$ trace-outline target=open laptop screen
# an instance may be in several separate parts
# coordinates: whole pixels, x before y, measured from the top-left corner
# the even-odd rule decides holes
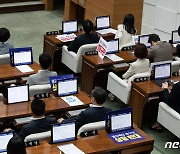
[[[77,20],[73,20],[69,21],[63,21],[62,24],[62,32],[63,34],[72,33],[76,33],[78,30],[78,24]]]
[[[65,96],[75,94],[79,93],[78,92],[78,85],[77,78],[68,78],[70,79],[66,79],[58,80],[57,84],[58,96]]]
[[[110,16],[100,16],[96,17],[96,28],[97,30],[110,28]]]
[[[6,152],[7,150],[7,146],[9,141],[13,136],[13,132],[7,132],[3,133],[0,133],[0,154],[2,152]]]
[[[24,65],[28,65],[33,63],[32,47],[28,47],[24,48],[13,48],[9,49],[10,55],[10,62],[12,66]]]
[[[139,35],[138,38],[138,42],[141,43],[145,44],[147,48],[148,46],[148,48],[152,46],[150,45],[152,44],[148,43],[149,35]]]
[[[54,143],[62,142],[67,141],[74,140],[76,139],[75,130],[75,122],[73,121],[71,122],[65,123],[61,123],[55,124],[52,126],[51,133],[51,142]]]
[[[171,63],[166,63],[164,64],[160,64],[154,65],[154,78],[155,80],[162,79],[167,79],[171,77]]]
[[[20,102],[29,101],[29,85],[25,85],[21,86],[12,86],[7,88],[7,103],[10,104]]]
[[[119,52],[119,39],[113,39],[115,40],[110,40],[108,41],[108,45],[106,54],[111,54]]]
[[[178,34],[178,30],[174,30],[176,31],[172,31],[172,42],[173,44],[180,43],[180,36]]]

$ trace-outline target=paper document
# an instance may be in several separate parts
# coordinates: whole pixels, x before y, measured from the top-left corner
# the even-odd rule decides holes
[[[117,30],[110,28],[106,29],[98,30],[95,32],[102,34],[102,35],[105,34],[111,33],[116,34]]]
[[[27,65],[22,65],[21,66],[17,66],[15,67],[23,73],[32,72],[35,71],[30,67]]]
[[[68,154],[86,154],[84,152],[79,149],[73,144],[66,144],[64,145],[58,146],[58,147],[63,153]]]
[[[75,38],[77,36],[73,33],[69,34],[57,35],[56,38],[63,42],[73,41]]]
[[[75,106],[81,105],[85,104],[81,101],[75,96],[67,96],[65,97],[61,97],[63,100],[71,106]]]
[[[114,54],[109,54],[105,56],[108,57],[110,60],[115,61],[120,61],[124,60],[124,59]]]

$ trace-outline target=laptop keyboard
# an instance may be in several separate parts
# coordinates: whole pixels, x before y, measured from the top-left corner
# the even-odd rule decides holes
[[[169,85],[173,86],[174,83],[170,80],[166,79],[161,79],[163,80],[152,80],[154,83],[161,87],[162,85],[162,83],[167,82],[168,82]]]

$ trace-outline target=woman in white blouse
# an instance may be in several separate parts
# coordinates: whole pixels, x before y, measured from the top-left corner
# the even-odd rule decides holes
[[[118,31],[117,29],[117,32],[115,36],[115,40],[117,38],[119,38],[119,47],[121,50],[123,46],[134,45],[134,41],[133,40],[132,35],[135,35],[136,34],[136,30],[134,26],[134,16],[131,14],[127,14],[124,18],[123,24],[119,24],[117,27]]]

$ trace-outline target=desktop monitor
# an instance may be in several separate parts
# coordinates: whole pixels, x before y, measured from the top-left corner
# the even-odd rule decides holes
[[[27,65],[32,64],[33,62],[33,60],[32,47],[26,47],[24,48],[13,48],[9,49],[10,55],[10,62],[11,66]]]
[[[141,43],[145,44],[147,46],[145,47],[149,47],[148,48],[152,46],[150,45],[152,44],[148,43],[149,38],[149,34],[147,35],[139,35],[138,38],[138,42]]]
[[[97,17],[96,18],[96,28],[97,30],[106,29],[110,28],[110,16],[99,16]]]
[[[76,33],[78,30],[78,24],[77,20],[71,20],[69,21],[63,21],[62,24],[62,33],[65,34]]]
[[[130,129],[133,129],[132,114],[132,108],[130,107],[128,108],[122,109],[114,111],[108,112],[106,115],[106,130],[108,133],[119,132],[117,131],[122,131]]]
[[[0,133],[0,154],[2,152],[6,152],[7,150],[7,146],[9,141],[13,136],[14,134],[11,130],[10,132],[6,132]]]
[[[113,54],[119,52],[119,39],[113,39],[115,40],[111,40],[107,41],[108,45],[107,46],[107,50],[106,54]]]
[[[154,65],[154,80],[165,79],[169,79],[171,76],[171,63],[163,63],[165,64],[160,64]]]
[[[76,139],[75,126],[75,122],[73,121],[71,121],[67,123],[58,123],[53,125],[51,131],[51,143],[55,143],[67,141],[74,140]]]
[[[172,30],[172,44],[175,44],[180,43],[180,37],[178,33],[178,30],[174,30],[173,32]]]
[[[21,102],[29,101],[29,85],[23,85],[19,86],[13,86],[7,87],[7,103],[10,104]]]
[[[78,92],[78,83],[77,78],[69,78],[65,79],[59,80],[57,82],[57,95],[61,97],[61,96],[65,96],[75,94],[79,93]]]

